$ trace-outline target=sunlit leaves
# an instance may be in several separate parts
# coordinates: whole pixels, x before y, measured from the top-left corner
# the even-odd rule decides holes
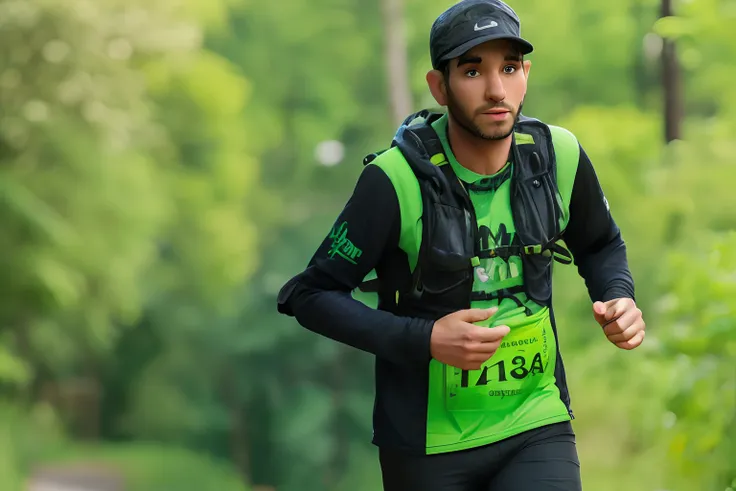
[[[736,434],[736,373],[733,362],[736,358],[736,252],[736,233],[714,236],[693,241],[692,246],[673,254],[668,265],[667,284],[672,296],[667,305],[664,318],[669,326],[670,336],[662,339],[667,350],[673,354],[684,358],[684,364],[679,367],[680,380],[670,405],[678,420],[673,430],[671,449],[674,467],[682,469],[683,475],[699,483],[707,483],[715,488],[726,486],[736,473],[730,443]]]

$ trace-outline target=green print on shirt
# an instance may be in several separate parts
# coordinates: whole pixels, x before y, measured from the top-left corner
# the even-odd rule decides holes
[[[483,225],[479,226],[479,241],[480,251],[484,253],[495,252],[505,257],[495,257],[481,260],[481,265],[475,268],[475,280],[492,288],[483,288],[484,291],[492,291],[522,284],[521,271],[522,265],[520,256],[507,256],[503,249],[512,246],[520,246],[519,242],[514,233],[509,233],[505,224],[501,224],[494,236],[488,226]]]
[[[335,226],[331,231],[329,237],[332,241],[332,243],[328,252],[328,255],[332,260],[336,255],[344,259],[353,264],[357,264],[357,260],[362,254],[362,250],[354,245],[347,237],[348,231],[348,226],[347,222],[343,222],[336,228]]]

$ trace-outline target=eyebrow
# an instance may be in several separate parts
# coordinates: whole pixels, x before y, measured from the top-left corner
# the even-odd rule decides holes
[[[475,56],[466,56],[464,57],[460,57],[457,64],[457,67],[467,64],[480,64],[482,61],[481,57]],[[516,51],[512,51],[505,55],[504,61],[522,62],[522,56],[520,52]]]
[[[472,57],[461,57],[458,61],[457,66],[459,67],[465,64],[480,64],[482,60],[480,57],[476,56]]]

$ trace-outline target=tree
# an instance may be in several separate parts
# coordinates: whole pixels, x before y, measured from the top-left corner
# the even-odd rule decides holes
[[[665,141],[668,143],[681,138],[682,134],[681,128],[683,116],[682,80],[675,41],[671,39],[664,39],[662,48],[661,57],[662,68],[661,72],[664,100]],[[661,18],[666,19],[674,15],[672,4],[672,0],[662,0],[661,7]]]
[[[407,42],[405,32],[405,19],[403,7],[403,0],[382,0],[381,4],[382,12],[382,24],[385,31],[384,44],[388,90],[390,95],[391,111],[393,122],[398,125],[412,112],[412,102],[408,75]]]

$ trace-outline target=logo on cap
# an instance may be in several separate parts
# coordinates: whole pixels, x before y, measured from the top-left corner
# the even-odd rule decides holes
[[[477,22],[474,27],[474,30],[477,31],[485,30],[486,29],[496,27],[499,25],[496,21],[490,21],[490,23],[486,25],[480,26],[479,26]]]

